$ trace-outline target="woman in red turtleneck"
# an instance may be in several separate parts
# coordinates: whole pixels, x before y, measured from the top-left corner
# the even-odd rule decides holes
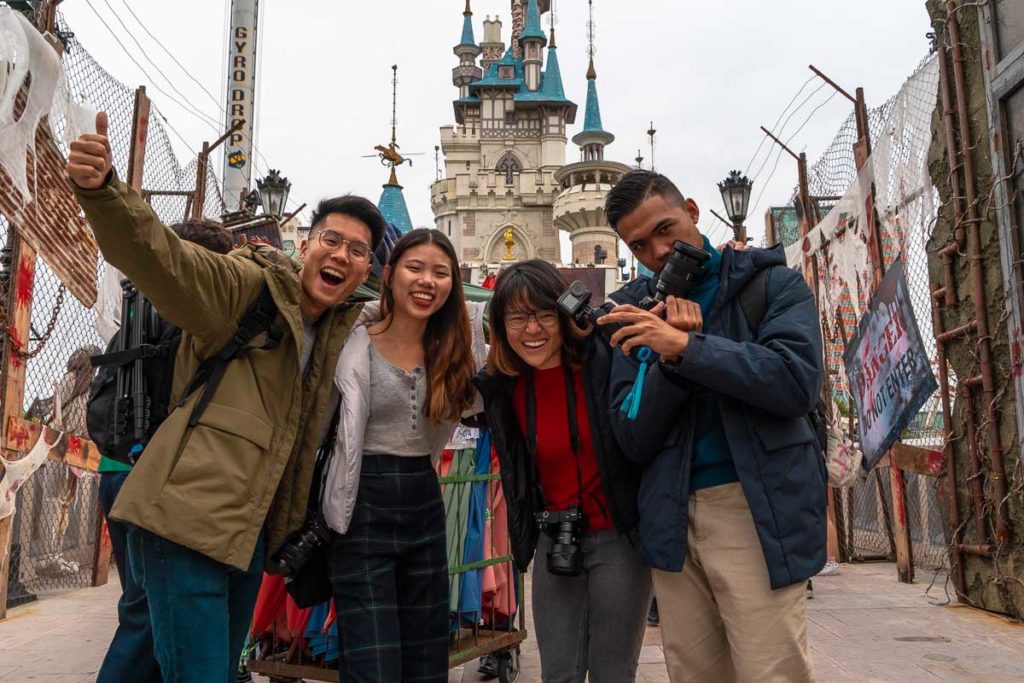
[[[608,385],[611,351],[598,335],[579,329],[555,304],[568,285],[553,265],[536,260],[517,263],[500,272],[491,302],[491,346],[487,368],[474,380],[484,399],[487,420],[501,464],[502,483],[509,510],[509,533],[517,567],[524,572],[533,559],[532,602],[544,681],[582,680],[588,672],[592,681],[634,681],[651,592],[649,572],[641,562],[638,542],[635,538],[638,468],[624,457],[610,431]]]

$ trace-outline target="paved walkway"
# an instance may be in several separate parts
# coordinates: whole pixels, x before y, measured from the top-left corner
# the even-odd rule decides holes
[[[809,604],[809,635],[819,681],[826,683],[845,681],[909,683],[943,681],[995,682],[1024,680],[1024,627],[993,615],[964,607],[932,604],[946,599],[941,578],[926,597],[927,583],[898,584],[893,564],[844,565],[841,575],[815,579],[815,597]],[[0,682],[84,683],[93,679],[116,624],[115,603],[119,593],[115,575],[108,586],[46,596],[37,602],[10,610],[7,621],[0,622]],[[658,629],[648,629],[637,679],[642,683],[667,683]],[[535,640],[524,643],[521,682],[539,682],[539,663]],[[450,683],[480,681],[473,664],[464,671],[451,671]]]

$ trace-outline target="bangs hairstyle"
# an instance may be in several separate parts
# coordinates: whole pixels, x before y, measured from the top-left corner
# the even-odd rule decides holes
[[[472,403],[475,390],[471,382],[476,369],[471,347],[472,335],[458,261],[453,245],[443,233],[435,229],[414,229],[400,238],[395,244],[388,260],[390,278],[381,280],[381,313],[386,318],[394,309],[394,295],[391,287],[395,269],[404,253],[414,247],[430,243],[440,248],[450,261],[452,288],[444,304],[428,320],[423,339],[425,373],[428,381],[425,414],[434,423],[457,421]]]
[[[585,339],[587,335],[576,326],[569,316],[557,308],[557,300],[568,287],[566,280],[556,268],[546,261],[536,259],[516,263],[501,271],[498,276],[490,304],[491,342],[487,365],[489,373],[515,377],[530,367],[512,348],[508,338],[505,323],[506,316],[512,311],[527,311],[556,310],[562,343],[561,354],[562,362],[573,368],[580,367],[585,359],[586,352]]]

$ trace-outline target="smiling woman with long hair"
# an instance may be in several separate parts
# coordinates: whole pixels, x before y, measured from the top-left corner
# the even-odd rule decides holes
[[[491,302],[491,345],[487,367],[474,381],[484,399],[486,418],[500,462],[503,492],[509,511],[509,533],[516,566],[523,572],[533,560],[532,600],[543,682],[584,680],[622,682],[634,680],[650,597],[650,574],[643,565],[633,531],[637,523],[638,468],[623,456],[610,430],[608,417],[611,350],[596,332],[580,329],[555,303],[568,284],[551,264],[538,260],[515,263],[500,273]],[[572,541],[557,529],[576,531]],[[574,557],[570,544],[579,550]]]
[[[326,521],[337,534],[331,551],[330,569],[339,626],[341,680],[351,683],[400,683],[404,681],[447,681],[448,579],[444,507],[433,464],[474,395],[472,337],[456,255],[450,241],[438,230],[414,230],[397,241],[382,275],[380,306],[369,305],[347,340],[337,367],[336,383],[341,395],[341,411],[335,449],[323,491],[323,510]]]

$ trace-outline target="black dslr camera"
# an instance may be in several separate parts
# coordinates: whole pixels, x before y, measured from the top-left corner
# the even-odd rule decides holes
[[[593,294],[580,281],[574,281],[562,294],[557,301],[557,307],[572,318],[581,327],[585,327],[589,324],[594,324],[596,329],[609,336],[622,325],[597,326],[598,319],[610,311],[616,305],[612,303],[606,303],[593,308],[589,305]]]
[[[659,302],[665,301],[668,296],[684,297],[692,288],[702,271],[704,265],[711,256],[705,251],[678,240],[673,243],[673,249],[655,283],[655,296],[647,296],[640,300],[639,307],[649,311]],[[575,281],[562,293],[557,302],[558,309],[572,317],[581,328],[593,323],[607,338],[623,325],[596,326],[598,319],[611,310],[616,304],[605,303],[597,307],[590,307],[591,293],[581,282]]]
[[[535,513],[535,521],[542,531],[552,536],[553,542],[547,556],[547,568],[550,573],[561,576],[578,576],[582,570],[582,553],[580,547],[581,530],[585,522],[585,516],[580,506],[573,506],[564,511],[544,511]]]
[[[673,243],[673,251],[668,257],[663,268],[657,278],[655,285],[656,292],[653,298],[654,303],[665,301],[668,296],[683,297],[692,289],[710,255],[704,250],[678,240]]]
[[[327,525],[322,515],[316,514],[309,517],[303,527],[288,537],[271,561],[276,570],[286,577],[294,575],[309,561],[316,550],[331,541],[333,532]]]

